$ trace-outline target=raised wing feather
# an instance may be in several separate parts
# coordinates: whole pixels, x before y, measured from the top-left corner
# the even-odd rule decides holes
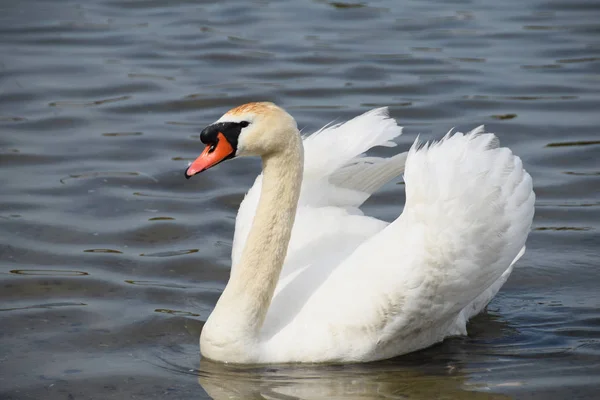
[[[419,149],[417,143],[410,149],[405,176],[407,201],[402,216],[387,228],[389,234],[414,235],[412,249],[403,252],[408,256],[399,287],[405,299],[403,310],[389,320],[380,338],[380,343],[392,343],[400,331],[404,335],[424,328],[428,321],[442,321],[453,318],[502,277],[523,248],[532,223],[535,197],[530,176],[523,168],[521,160],[506,148],[498,148],[498,140],[493,134],[483,134],[483,126],[465,135],[459,133],[445,138],[439,143]],[[378,247],[386,244],[372,244]]]

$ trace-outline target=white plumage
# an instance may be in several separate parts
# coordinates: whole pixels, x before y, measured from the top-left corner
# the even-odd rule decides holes
[[[482,310],[506,281],[514,264],[523,253],[534,212],[534,197],[531,178],[523,168],[521,160],[508,149],[499,147],[498,139],[480,127],[466,134],[449,133],[437,143],[420,145],[417,140],[408,152],[389,158],[364,157],[364,152],[375,146],[394,146],[393,139],[401,134],[401,130],[383,108],[370,111],[345,123],[328,127],[304,139],[304,171],[295,219],[285,261],[263,324],[248,345],[253,349],[246,358],[238,356],[233,362],[347,362],[383,359],[421,349],[452,335],[465,334],[467,320]],[[406,202],[403,213],[391,224],[363,215],[359,207],[375,190],[404,171]],[[234,271],[242,260],[245,245],[260,197],[262,180],[260,175],[239,208],[232,254]]]

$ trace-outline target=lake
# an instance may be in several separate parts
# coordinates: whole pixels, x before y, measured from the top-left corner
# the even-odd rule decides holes
[[[0,4],[0,357],[0,399],[320,399],[597,399],[600,385],[600,3],[594,0],[471,1],[467,0],[295,1],[19,0]],[[377,106],[389,106],[391,115],[405,128],[396,149],[376,148],[371,154],[386,157],[409,147],[419,134],[422,141],[439,139],[452,127],[465,132],[483,123],[520,157],[533,178],[537,196],[536,214],[526,251],[506,285],[483,313],[470,322],[468,337],[452,338],[428,349],[391,360],[361,365],[329,366],[227,366],[199,359],[198,335],[228,279],[234,221],[239,203],[261,169],[258,160],[236,159],[187,182],[183,169],[203,150],[198,133],[230,108],[247,101],[274,101],[292,113],[305,134],[333,121],[343,121]],[[402,210],[405,190],[400,176],[371,198],[363,207],[365,212],[391,222]]]

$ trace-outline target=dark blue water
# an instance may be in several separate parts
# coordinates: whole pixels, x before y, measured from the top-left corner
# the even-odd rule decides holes
[[[465,1],[224,1],[220,2],[135,0],[121,1],[20,0],[0,2],[0,399],[163,399],[250,398],[547,399],[595,399],[600,388],[600,6],[597,1]],[[200,152],[199,131],[233,106],[257,100],[275,101],[295,116],[305,133],[385,104],[406,131],[397,143],[406,149],[416,137],[436,140],[453,127],[465,131],[483,123],[521,158],[534,180],[537,196],[536,215],[527,250],[507,284],[484,313],[471,321],[468,337],[452,339],[421,352],[375,364],[329,367],[230,367],[199,360],[198,335],[227,280],[236,208],[261,167],[255,160],[237,160],[189,182],[183,178],[183,167]],[[390,221],[398,215],[405,195],[398,179],[368,201],[364,211]],[[377,149],[374,154],[391,155],[395,149]]]

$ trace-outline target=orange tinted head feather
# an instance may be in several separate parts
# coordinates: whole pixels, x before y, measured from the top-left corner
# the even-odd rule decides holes
[[[234,108],[228,111],[224,116],[238,116],[244,114],[250,113],[257,114],[264,114],[275,109],[280,108],[273,103],[269,102],[250,102],[252,103],[247,103]]]

